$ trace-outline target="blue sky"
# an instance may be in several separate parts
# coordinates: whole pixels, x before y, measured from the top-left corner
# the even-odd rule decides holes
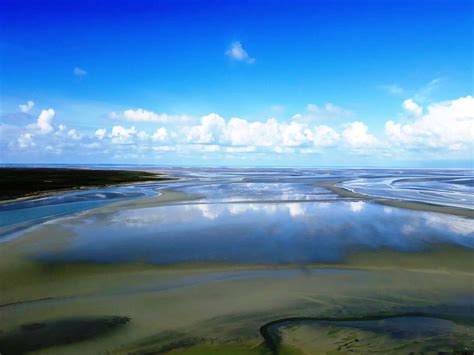
[[[0,45],[1,55],[0,160],[5,163],[140,163],[175,165],[288,165],[467,166],[471,165],[474,117],[473,86],[473,1],[175,1],[0,1],[1,30]]]

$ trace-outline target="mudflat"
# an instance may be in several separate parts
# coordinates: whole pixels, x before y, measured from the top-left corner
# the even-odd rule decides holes
[[[264,172],[255,171],[239,180],[209,169],[204,177],[191,170],[174,172],[181,180],[139,184],[123,188],[90,189],[84,199],[100,199],[101,204],[78,210],[71,207],[84,202],[75,195],[56,196],[45,201],[18,202],[0,211],[14,226],[20,215],[30,214],[29,224],[5,233],[0,246],[0,316],[1,322],[0,349],[4,354],[25,352],[50,354],[105,353],[128,354],[264,354],[363,353],[452,352],[470,349],[474,327],[472,308],[474,276],[474,219],[466,216],[392,206],[364,196],[342,196],[324,185],[356,173],[350,171],[334,172],[334,178],[314,171]],[[52,214],[38,220],[32,216],[49,207]],[[90,330],[77,337],[78,328]],[[59,213],[68,206],[72,213]]]

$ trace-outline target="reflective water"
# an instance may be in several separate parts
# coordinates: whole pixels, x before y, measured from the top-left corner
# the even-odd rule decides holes
[[[72,218],[61,221],[61,226],[74,232],[75,237],[59,254],[57,250],[50,254],[35,255],[42,260],[55,261],[85,261],[108,262],[139,261],[163,264],[187,262],[278,263],[339,262],[352,249],[365,250],[390,249],[409,252],[427,250],[439,244],[448,244],[470,248],[474,248],[474,220],[459,217],[387,207],[364,201],[336,202],[242,203],[189,204],[121,210],[117,212]]]
[[[341,185],[364,193],[412,199],[415,193],[431,203],[445,203],[451,207],[455,198],[465,204],[473,198],[470,183],[472,177],[465,171],[432,171],[281,169],[174,169],[167,173],[182,177],[182,181],[107,188],[69,193],[38,199],[0,205],[1,226],[15,227],[27,222],[40,228],[58,224],[74,236],[61,251],[35,253],[34,258],[51,261],[86,261],[105,262],[136,261],[163,264],[189,262],[276,263],[339,262],[353,250],[370,250],[387,249],[407,252],[428,250],[441,244],[447,244],[474,249],[474,219],[443,214],[389,207],[362,199],[342,198],[321,185],[321,181],[334,182],[344,180]],[[159,191],[172,191],[188,193],[191,198],[162,204],[159,200],[142,205],[146,198],[159,195]],[[111,208],[105,212],[100,209],[56,220],[60,216],[126,200],[133,201],[132,207]],[[428,195],[427,189],[437,192]],[[5,236],[13,229],[6,229]]]
[[[412,201],[448,206],[459,207],[470,209],[474,209],[474,181],[473,172],[469,170],[444,171],[444,172],[428,170],[429,171],[414,171],[409,174],[404,174],[400,176],[391,176],[371,178],[357,178],[342,182],[338,185],[352,191],[373,196]]]
[[[38,198],[21,200],[0,204],[0,231],[3,227],[4,231],[0,235],[5,235],[20,228],[28,227],[58,217],[94,208],[114,202],[158,194],[153,189],[145,185],[143,186],[127,186],[95,189],[80,191],[66,192]]]
[[[448,200],[448,205],[452,205],[453,195],[462,196],[467,201],[473,198],[468,174],[464,171],[455,171],[449,179],[441,171],[335,170],[268,169],[264,170],[206,169],[176,169],[168,173],[183,177],[183,181],[107,188],[61,194],[45,198],[7,204],[0,207],[1,224],[8,227],[37,225],[37,229],[57,224],[74,236],[60,252],[36,252],[34,258],[51,261],[86,261],[107,262],[136,261],[163,264],[187,262],[277,263],[335,262],[343,260],[351,251],[387,249],[410,252],[428,250],[441,244],[447,244],[469,248],[474,248],[474,219],[443,214],[410,210],[385,206],[362,199],[344,198],[319,185],[320,181],[334,181],[347,180],[341,186],[354,186],[366,193],[386,191],[386,195],[397,197],[423,192],[432,203]],[[159,199],[152,203],[142,204],[147,198],[169,190],[189,193],[192,198],[161,204]],[[133,201],[132,205],[110,209],[105,212],[97,207],[124,200]],[[86,214],[74,214],[69,218],[55,219],[62,216],[93,208],[98,208]],[[450,187],[450,195],[440,188],[440,183]],[[436,194],[425,194],[428,185]],[[22,233],[21,229],[16,235],[21,237]],[[391,188],[401,185],[405,188]],[[417,184],[424,186],[416,189]],[[6,235],[12,230],[7,228]]]

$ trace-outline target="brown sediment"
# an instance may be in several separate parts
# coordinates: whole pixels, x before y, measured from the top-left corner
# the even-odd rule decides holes
[[[345,180],[329,180],[316,183],[316,186],[323,187],[340,196],[346,198],[361,199],[367,201],[371,201],[385,205],[398,208],[402,208],[421,211],[444,213],[464,217],[474,217],[474,210],[458,207],[443,206],[439,205],[407,200],[399,200],[372,196],[354,192],[344,188],[336,186],[339,183],[343,182]]]

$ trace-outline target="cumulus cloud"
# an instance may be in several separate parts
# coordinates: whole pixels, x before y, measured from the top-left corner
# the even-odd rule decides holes
[[[225,53],[227,56],[234,60],[244,62],[250,64],[256,63],[255,62],[255,58],[250,57],[240,42],[237,41],[232,43],[231,44],[229,48]]]
[[[64,154],[69,151],[75,154],[103,154],[120,159],[136,157],[142,159],[170,154],[179,157],[209,158],[213,157],[258,159],[270,157],[274,154],[345,154],[364,155],[370,152],[374,158],[394,154],[403,159],[414,156],[435,159],[460,159],[471,158],[474,138],[474,100],[470,95],[455,100],[430,104],[420,112],[417,103],[405,101],[406,108],[414,113],[410,119],[401,114],[400,122],[390,120],[385,123],[385,135],[376,137],[362,120],[345,123],[323,125],[308,121],[301,121],[294,117],[286,121],[273,118],[265,120],[249,120],[239,117],[225,118],[214,112],[202,117],[199,124],[182,126],[170,123],[138,130],[133,126],[115,125],[111,128],[101,128],[90,132],[67,127],[63,124],[52,125],[56,115],[53,109],[43,109],[34,123],[23,126],[0,124],[0,149],[6,152],[15,150],[23,154],[36,153]],[[155,117],[142,109],[138,114],[138,121]],[[323,105],[322,109],[340,114],[340,110],[330,105]],[[308,111],[321,109],[309,106]],[[196,153],[204,153],[200,157]]]
[[[188,142],[201,143],[213,143],[218,142],[226,126],[226,122],[222,117],[215,113],[210,114],[202,117],[200,125],[194,126],[186,130],[186,139]]]
[[[402,107],[410,114],[417,116],[421,115],[423,110],[421,106],[420,106],[411,99],[406,99],[403,103]]]
[[[42,110],[37,120],[37,125],[41,133],[45,133],[46,134],[52,132],[54,129],[52,125],[52,121],[55,115],[55,111],[52,109],[48,109],[46,110]]]
[[[106,129],[102,128],[100,128],[95,131],[95,137],[96,137],[101,140],[106,136]]]
[[[35,131],[40,134],[46,134],[51,133],[54,129],[52,125],[52,121],[55,115],[55,111],[51,108],[46,110],[42,110],[40,114],[37,119],[36,123],[30,125],[27,127]]]
[[[242,146],[253,145],[267,147],[277,145],[280,138],[281,140],[279,123],[274,119],[270,119],[265,122],[258,122],[260,121],[250,122],[244,119],[235,117],[230,119],[226,127],[224,134],[224,139],[231,145]]]
[[[80,140],[82,139],[82,135],[79,133],[78,133],[76,129],[70,129],[67,134],[68,137],[74,140]]]
[[[135,127],[128,128],[118,125],[114,126],[113,126],[112,130],[109,136],[111,139],[112,143],[117,144],[123,144],[130,143],[133,137],[133,136],[137,134],[137,129],[136,131]]]
[[[134,109],[125,110],[122,114],[118,114],[115,112],[110,112],[108,115],[109,118],[114,119],[122,119],[126,121],[133,122],[146,122],[150,123],[171,124],[180,124],[189,122],[192,119],[188,116],[184,115],[171,115],[164,113],[156,113],[152,111],[145,110],[140,108],[133,110]]]
[[[249,121],[245,119],[234,117],[226,122],[224,118],[214,113],[202,117],[201,124],[189,128],[186,133],[186,140],[188,143],[211,144],[220,144],[230,146],[257,147],[278,147],[278,152],[289,152],[289,149],[284,149],[281,147],[298,147],[306,145],[317,146],[330,146],[335,144],[339,138],[339,134],[333,129],[327,126],[322,125],[312,127],[305,123],[301,123],[294,120],[282,123],[273,118],[263,122],[257,121]]]
[[[30,133],[23,133],[25,134],[21,134],[17,140],[18,146],[21,148],[25,148],[36,145],[33,140],[33,135]]]
[[[466,96],[455,100],[429,105],[427,113],[413,123],[405,124],[397,123],[391,120],[385,123],[385,133],[390,143],[398,146],[402,145],[406,148],[417,147],[447,148],[453,150],[457,150],[465,148],[471,145],[474,140],[474,98],[470,96]]]
[[[153,133],[152,138],[153,141],[166,141],[168,137],[168,133],[166,129],[167,128],[162,127],[160,128],[159,128]]]
[[[76,76],[82,77],[83,76],[87,75],[87,71],[79,67],[75,67],[73,70],[73,74]]]
[[[347,128],[342,132],[342,136],[345,142],[350,146],[354,148],[367,148],[375,146],[378,142],[377,138],[371,134],[368,133],[368,126],[362,122],[356,121],[349,124]]]
[[[20,104],[19,107],[20,111],[24,113],[26,113],[30,111],[33,107],[34,106],[34,102],[30,100],[24,104]]]
[[[336,144],[339,140],[340,136],[334,129],[328,126],[324,125],[314,127],[316,128],[309,134],[310,140],[317,146],[332,146]]]

